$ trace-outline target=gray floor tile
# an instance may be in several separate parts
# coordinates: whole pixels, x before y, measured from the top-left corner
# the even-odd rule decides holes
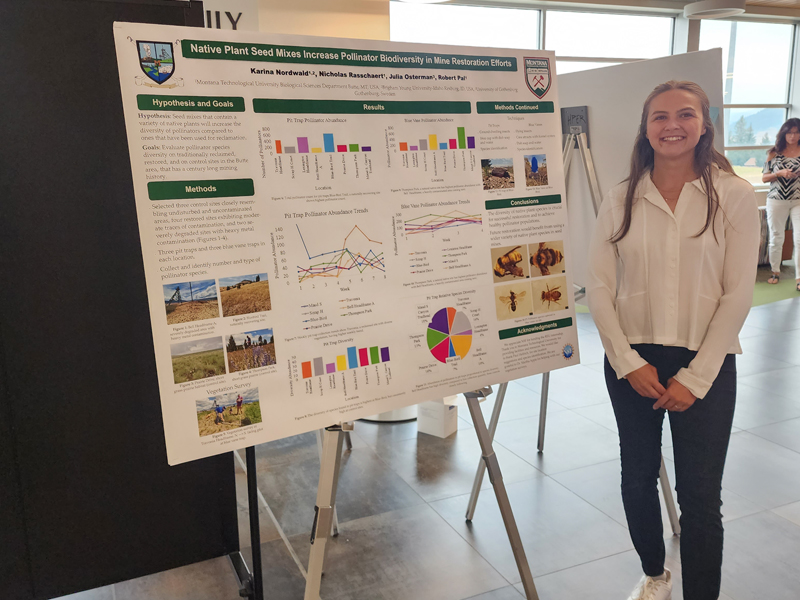
[[[303,598],[306,581],[283,541],[279,539],[261,544],[262,560],[262,574],[264,583],[265,599],[272,600],[295,600]],[[251,571],[253,568],[252,555],[249,547],[241,552]]]
[[[114,585],[115,600],[146,600],[167,598],[171,600],[212,600],[235,599],[239,597],[239,592],[229,559],[225,557],[218,558],[120,583]]]
[[[736,357],[737,374],[739,378],[796,366],[791,363],[764,355],[751,352],[746,352]]]
[[[534,577],[631,549],[632,545],[627,530],[610,518],[550,478],[540,475],[534,479],[506,485],[529,564]],[[480,495],[473,521],[467,524],[464,519],[468,495],[430,503],[434,508],[508,580],[517,583],[520,579],[494,493],[485,491]]]
[[[554,371],[550,374],[549,392],[548,399],[568,408],[572,409],[609,402],[604,376],[593,369],[581,364]],[[515,380],[521,385],[537,393],[541,391],[541,374],[531,377]]]
[[[519,600],[525,597],[523,593],[516,590],[515,586],[508,586],[503,588],[475,596],[466,600]]]
[[[734,426],[745,430],[786,420],[800,417],[800,401],[796,401],[786,397],[764,391],[739,382],[737,389],[737,397],[734,418]]]
[[[450,528],[428,505],[408,508],[350,522],[341,531],[329,544],[320,596],[326,600],[460,600],[509,585],[474,549]],[[296,536],[291,540],[301,558],[307,562],[310,545],[307,536]]]
[[[378,456],[424,499],[428,502],[470,492],[481,456],[481,449],[474,430],[463,430],[448,438],[444,439],[422,435],[415,439],[399,442],[378,451]],[[524,480],[537,475],[536,469],[495,442],[494,446],[505,480],[509,482]],[[491,487],[487,476],[482,484],[484,488]]]
[[[770,512],[764,512],[734,521],[726,526],[725,557],[723,568],[723,590],[737,600],[796,600],[800,594],[800,569],[797,564],[800,553],[800,527]]]
[[[797,452],[800,453],[800,418],[788,420],[748,430],[753,434]],[[797,459],[800,460],[800,454]]]
[[[796,331],[788,331],[781,329],[776,332],[771,332],[766,335],[757,336],[741,339],[741,345],[744,353],[749,353],[751,352],[764,355],[778,360],[796,365],[800,365],[800,339]]]
[[[236,480],[237,510],[238,516],[239,536],[241,548],[250,546],[249,509],[246,473],[242,472],[237,472],[235,476]],[[279,537],[279,533],[262,502],[259,501],[259,521],[261,541],[262,543]]]
[[[114,600],[113,591],[113,586],[107,586],[61,597],[52,600]]]
[[[791,504],[786,505],[773,509],[772,512],[790,521],[799,526],[800,526],[800,502],[796,502]]]
[[[508,384],[501,411],[499,422],[508,421],[537,416],[539,415],[541,405],[539,392],[531,390],[514,381]],[[488,427],[496,402],[497,388],[494,395],[480,404],[485,421]],[[465,400],[462,395],[459,400],[459,416],[471,423],[471,415]],[[567,409],[554,401],[548,400],[547,415]]]
[[[357,436],[363,440],[370,446],[374,448],[381,448],[386,447],[396,442],[416,438],[417,436],[417,425],[416,421],[412,421],[399,423],[376,423],[364,421],[356,421],[354,430]],[[459,417],[463,416],[459,409]]]
[[[800,366],[795,365],[789,368],[784,368],[739,378],[741,383],[772,394],[783,396],[788,399],[794,401],[798,398],[798,389],[800,389]],[[800,344],[798,344],[797,352],[800,356]]]
[[[537,445],[538,418],[524,419],[499,424],[495,438],[498,443],[546,474],[551,474],[600,463],[618,458],[619,454],[618,436],[612,431],[571,411],[562,411],[548,416],[545,440],[545,450],[543,454],[538,454]]]

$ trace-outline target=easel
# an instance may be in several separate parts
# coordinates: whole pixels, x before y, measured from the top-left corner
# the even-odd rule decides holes
[[[248,493],[248,510],[249,514],[253,572],[251,573],[240,552],[236,552],[229,555],[240,589],[239,596],[253,600],[263,600],[263,573],[262,568],[257,479],[255,449],[254,445],[246,448],[246,473]]]
[[[595,217],[597,216],[602,197],[591,153],[589,149],[586,133],[570,133],[564,135],[564,144],[562,150],[565,180],[567,182],[575,145],[579,149],[583,163],[586,177],[588,181]],[[662,454],[659,476],[669,519],[674,535],[680,535],[680,527],[679,518],[663,456]],[[547,407],[549,391],[550,373],[545,371],[542,375],[542,381],[537,449],[539,454],[543,453],[544,445]],[[466,514],[466,520],[470,522],[473,518],[485,471],[485,465],[482,460],[478,466]],[[493,439],[499,419],[508,382],[500,384],[490,420],[489,435]],[[584,297],[586,293],[585,287],[575,284],[574,296],[576,301]]]
[[[325,428],[322,434],[322,444],[320,477],[311,536],[311,546],[304,600],[319,600],[319,596],[328,539],[338,533],[335,527],[336,519],[335,504],[344,438],[354,426],[346,423]],[[481,464],[489,472],[515,559],[528,600],[539,600],[505,487],[499,463],[492,447],[492,436],[486,427],[479,404],[480,399],[492,393],[491,387],[465,393],[482,452]]]

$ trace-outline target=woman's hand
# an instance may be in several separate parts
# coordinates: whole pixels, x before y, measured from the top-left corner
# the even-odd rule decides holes
[[[653,409],[656,410],[663,408],[669,411],[678,412],[683,412],[692,406],[696,402],[696,397],[688,389],[673,378],[668,381],[668,386],[665,392],[659,397],[658,401],[654,404]]]
[[[790,169],[782,169],[776,173],[778,176],[787,179],[794,179],[798,177],[798,173],[795,172]]]
[[[629,373],[625,377],[637,393],[642,396],[655,399],[660,398],[666,391],[659,381],[657,371],[654,366],[648,364]]]

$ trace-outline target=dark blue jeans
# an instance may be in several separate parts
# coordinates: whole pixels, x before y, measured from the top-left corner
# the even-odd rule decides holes
[[[736,390],[736,374],[735,355],[729,354],[708,394],[684,412],[669,412],[675,463],[677,496],[681,511],[681,537],[680,544],[684,600],[717,600],[720,592],[723,539],[721,484],[734,413]],[[662,427],[665,410],[652,410],[654,400],[640,396],[625,379],[618,379],[606,358],[605,377],[619,430],[622,468],[622,497],[632,540],[641,560],[645,574],[658,577],[664,570],[665,548],[657,482],[660,468]],[[662,386],[697,354],[685,348],[645,344],[632,346],[646,361],[656,367]]]

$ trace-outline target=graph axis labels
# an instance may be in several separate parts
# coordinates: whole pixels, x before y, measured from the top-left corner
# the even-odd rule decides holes
[[[452,307],[445,307],[436,312],[428,325],[427,335],[426,339],[428,348],[432,355],[436,360],[445,364],[462,360],[466,357],[470,349],[472,341],[472,326],[466,314]]]

